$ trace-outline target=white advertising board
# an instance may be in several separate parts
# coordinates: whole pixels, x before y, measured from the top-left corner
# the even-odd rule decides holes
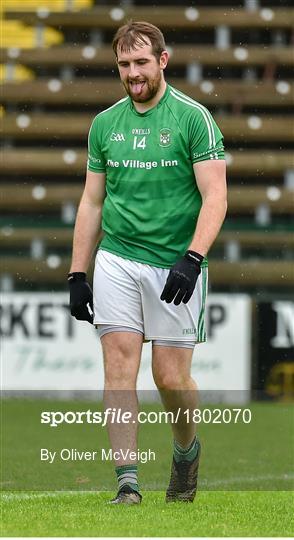
[[[68,308],[68,293],[6,293],[1,296],[1,386],[3,390],[94,390],[103,388],[103,373],[102,350],[96,330],[86,322],[79,322],[71,317]],[[207,326],[208,342],[195,347],[192,374],[201,390],[248,390],[250,386],[251,342],[251,303],[249,295],[238,295],[212,294],[208,296],[207,309]],[[151,372],[151,344],[144,344],[138,384],[138,389],[155,389]]]

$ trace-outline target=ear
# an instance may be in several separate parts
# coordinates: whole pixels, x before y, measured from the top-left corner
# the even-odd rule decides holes
[[[168,63],[169,58],[169,54],[166,50],[161,53],[159,64],[160,64],[160,68],[164,70],[166,67]]]

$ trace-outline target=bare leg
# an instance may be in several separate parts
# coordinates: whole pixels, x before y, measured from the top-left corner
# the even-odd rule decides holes
[[[136,383],[140,363],[143,339],[142,335],[132,332],[113,332],[103,335],[101,341],[103,350],[105,379],[104,394],[104,408],[121,409],[121,412],[130,411],[135,419],[137,418],[138,408],[138,403],[136,389]],[[133,423],[132,420],[127,423],[112,423],[108,422],[107,427],[110,441],[113,452],[123,450],[137,451],[137,422]],[[121,457],[115,460],[115,466],[134,464],[134,461],[125,460]]]
[[[172,411],[176,415],[179,408],[182,412],[188,409],[192,412],[198,405],[198,393],[196,384],[190,375],[193,350],[191,349],[154,345],[153,347],[152,362],[152,368],[154,380],[160,393],[162,401],[166,411]],[[196,430],[196,426],[193,422],[187,423],[187,417],[180,413],[178,422],[172,424],[173,435],[176,441],[183,447],[187,447],[192,441],[195,436]],[[192,413],[190,413],[190,418],[192,417]]]

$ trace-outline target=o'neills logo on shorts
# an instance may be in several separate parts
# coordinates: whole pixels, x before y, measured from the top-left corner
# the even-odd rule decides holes
[[[195,335],[196,333],[196,328],[185,328],[187,329],[183,329],[182,333],[184,334],[182,335]]]

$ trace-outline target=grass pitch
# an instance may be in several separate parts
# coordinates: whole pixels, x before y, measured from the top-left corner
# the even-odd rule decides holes
[[[78,493],[14,493],[2,495],[2,536],[105,536],[152,536],[156,537],[175,536],[285,536],[292,537],[294,532],[292,511],[293,503],[293,496],[291,492],[211,492],[199,492],[196,501],[192,504],[173,503],[168,505],[164,503],[164,492],[147,492],[140,507],[113,506],[106,504],[112,494],[106,492],[98,494],[82,492]]]
[[[97,409],[97,404],[90,403],[17,400],[8,399],[2,402],[1,536],[156,536],[294,536],[293,509],[293,410],[289,404],[269,403],[253,403],[249,405],[253,415],[251,424],[199,424],[199,430],[203,451],[200,466],[199,492],[193,504],[172,503],[168,505],[163,501],[169,476],[172,448],[170,426],[156,424],[140,426],[139,448],[144,449],[150,447],[156,450],[157,461],[139,465],[139,479],[143,495],[142,505],[132,507],[107,505],[108,500],[115,495],[116,483],[112,463],[73,462],[48,464],[40,462],[40,448],[60,449],[67,446],[86,450],[108,446],[106,429],[89,426],[68,425],[61,428],[52,428],[40,424],[40,410],[76,410]],[[159,405],[143,405],[145,410],[161,409]]]

